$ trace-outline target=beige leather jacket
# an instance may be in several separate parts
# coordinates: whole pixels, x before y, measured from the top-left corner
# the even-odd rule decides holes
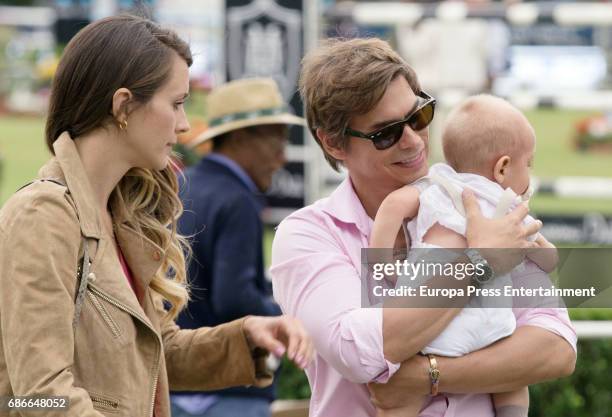
[[[134,277],[135,283],[144,294],[141,306],[124,275],[111,239],[101,228],[89,183],[73,140],[65,133],[54,143],[55,156],[39,171],[39,178],[57,178],[64,186],[48,181],[36,182],[13,195],[0,211],[0,396],[69,396],[69,410],[37,412],[0,409],[0,416],[33,415],[151,417],[170,417],[169,390],[206,390],[241,385],[267,386],[272,377],[263,370],[262,360],[253,360],[242,329],[243,319],[212,328],[181,330],[174,324],[162,326],[159,317],[160,306],[155,304],[148,288],[151,279],[161,265],[162,251],[157,245],[138,236],[118,219],[114,219],[117,239]],[[91,242],[98,241],[97,249],[90,245],[92,260],[90,279],[76,332],[72,326],[75,302],[77,267],[83,235]]]

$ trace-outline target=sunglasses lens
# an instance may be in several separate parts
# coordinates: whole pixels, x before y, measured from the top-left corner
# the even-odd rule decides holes
[[[422,130],[428,126],[431,122],[433,118],[434,114],[434,106],[432,102],[422,108],[410,117],[408,124],[414,131],[418,131]]]
[[[378,137],[374,142],[375,147],[379,150],[383,150],[388,148],[394,145],[402,136],[404,127],[404,123],[398,123],[393,125],[389,126],[381,131]]]
[[[410,116],[408,120],[404,121],[400,121],[385,128],[378,132],[376,138],[372,139],[376,149],[381,150],[387,149],[389,148],[399,141],[403,133],[405,124],[408,124],[411,129],[415,131],[419,131],[424,129],[433,121],[435,104],[432,101]]]

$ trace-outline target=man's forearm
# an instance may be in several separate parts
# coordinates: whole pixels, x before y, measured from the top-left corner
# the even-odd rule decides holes
[[[438,361],[441,372],[440,391],[451,393],[491,393],[512,391],[524,386],[570,375],[574,369],[576,357],[575,352],[569,343],[559,336],[545,329],[532,326],[518,327],[513,335],[486,348],[459,358],[449,358],[439,357]]]

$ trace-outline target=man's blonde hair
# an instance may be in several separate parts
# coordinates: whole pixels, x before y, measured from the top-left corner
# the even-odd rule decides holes
[[[458,172],[466,172],[479,173],[484,169],[489,169],[500,156],[507,155],[512,155],[519,151],[525,139],[525,125],[533,131],[525,116],[516,108],[504,99],[490,95],[482,94],[467,98],[454,109],[448,116],[442,137],[444,155],[447,163]]]
[[[375,38],[357,39],[331,39],[323,41],[321,45],[306,55],[303,60],[299,84],[300,93],[306,108],[306,117],[310,131],[323,151],[326,159],[334,170],[339,171],[339,161],[326,152],[315,132],[319,128],[328,135],[333,146],[345,149],[349,139],[343,134],[351,118],[368,112],[375,107],[382,97],[391,81],[397,76],[403,76],[415,94],[420,93],[420,86],[415,72],[385,41]]]

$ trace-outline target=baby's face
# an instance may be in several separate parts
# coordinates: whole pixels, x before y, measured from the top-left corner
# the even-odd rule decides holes
[[[505,177],[504,184],[500,184],[505,188],[510,187],[516,194],[521,195],[525,193],[528,190],[530,182],[530,171],[533,164],[533,160],[535,151],[535,136],[532,130],[530,130],[530,134],[525,134],[522,146],[513,153],[508,167],[507,174]]]

